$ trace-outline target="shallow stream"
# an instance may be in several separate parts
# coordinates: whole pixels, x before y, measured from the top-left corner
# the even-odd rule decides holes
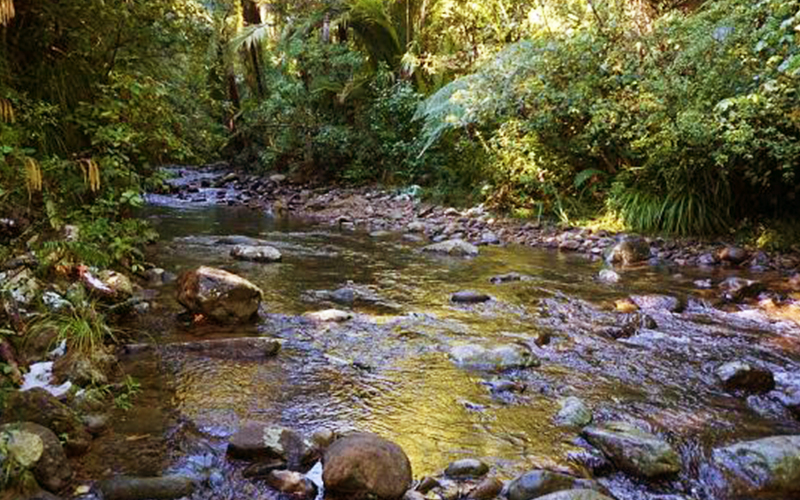
[[[587,456],[575,429],[557,427],[553,421],[561,397],[576,395],[593,408],[595,421],[623,418],[667,438],[681,454],[685,471],[674,481],[646,484],[616,473],[601,480],[618,499],[719,498],[704,466],[710,448],[733,441],[778,434],[800,434],[800,426],[771,395],[740,397],[722,391],[713,372],[723,362],[742,359],[773,369],[779,382],[800,369],[800,331],[795,323],[771,321],[755,310],[724,312],[710,307],[693,283],[696,279],[723,279],[723,272],[646,267],[621,271],[622,281],[612,286],[595,279],[603,264],[573,255],[521,247],[483,247],[477,259],[457,259],[427,255],[400,235],[374,238],[367,234],[279,219],[245,208],[209,206],[179,206],[161,201],[142,214],[154,223],[163,237],[150,259],[175,274],[202,264],[224,268],[257,283],[266,293],[259,324],[241,327],[221,327],[182,321],[172,285],[156,289],[151,312],[130,327],[143,342],[158,343],[160,349],[124,356],[124,369],[139,379],[143,389],[131,411],[116,415],[113,432],[98,438],[82,472],[94,479],[112,472],[143,475],[173,472],[193,475],[207,482],[195,498],[279,498],[265,486],[241,478],[241,466],[225,459],[225,440],[246,420],[279,424],[308,433],[320,428],[370,430],[399,443],[411,459],[415,478],[440,472],[452,459],[482,457],[506,479],[535,467],[580,473]],[[447,357],[451,347],[463,343],[494,345],[522,342],[540,359],[540,366],[500,374],[459,368]],[[671,294],[687,304],[683,313],[649,312],[655,323],[617,340],[602,333],[626,320],[613,310],[613,301],[634,294]],[[190,353],[170,350],[169,343],[242,336],[267,336],[283,340],[283,348],[275,358],[258,359],[215,353]],[[232,235],[265,239],[282,252],[284,261],[274,264],[237,263],[228,256],[231,246],[219,238]],[[327,302],[317,291],[335,290],[349,284],[366,289],[375,297],[349,306]],[[353,310],[355,318],[344,323],[314,323],[301,315],[333,307]],[[450,303],[450,293],[466,289],[484,292],[494,297],[489,303],[467,306]],[[492,285],[490,277],[514,271],[533,279]],[[493,392],[491,383],[499,378],[515,382],[522,392]]]

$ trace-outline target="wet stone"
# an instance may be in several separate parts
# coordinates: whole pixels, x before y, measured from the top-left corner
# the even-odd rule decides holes
[[[317,494],[317,486],[309,479],[297,472],[285,470],[272,470],[265,478],[265,482],[272,488],[282,493],[292,496],[293,498],[313,500]]]
[[[746,299],[755,297],[764,289],[764,285],[758,281],[750,280],[738,277],[730,277],[719,284],[719,288],[722,292],[722,297],[726,300],[734,302],[740,302]]]
[[[609,497],[593,490],[581,489],[576,489],[574,490],[570,490],[562,491],[539,497],[539,500],[614,500]]]
[[[617,283],[621,279],[618,273],[612,270],[608,269],[604,269],[599,272],[598,276],[598,280],[604,283],[611,284]]]
[[[479,255],[479,249],[475,246],[469,243],[459,239],[451,239],[430,245],[423,248],[424,252],[463,257],[473,257]]]
[[[474,291],[468,290],[457,292],[451,295],[451,302],[458,303],[473,304],[487,302],[491,300],[490,296],[486,294]]]
[[[260,246],[251,246],[237,245],[232,248],[230,252],[231,257],[237,260],[261,263],[272,263],[282,261],[282,256],[280,251],[273,247],[264,245]]]
[[[716,370],[716,374],[725,390],[732,391],[737,391],[739,390],[751,393],[765,393],[775,389],[775,382],[773,374],[770,370],[764,368],[754,367],[747,363],[739,361],[733,361],[722,365]]]
[[[651,433],[644,431],[624,422],[609,422],[604,424],[585,428],[582,433],[589,443],[598,448],[619,468],[624,471],[640,477],[649,478],[671,475],[680,472],[681,466],[680,457],[669,444]]]
[[[499,479],[495,477],[486,477],[471,490],[469,492],[466,498],[469,500],[491,500],[497,498],[504,486],[504,483]]]
[[[542,497],[551,493],[564,490],[581,489],[587,489],[596,492],[601,488],[595,481],[575,477],[560,473],[543,470],[535,470],[526,473],[516,478],[507,485],[505,492],[505,497],[509,500],[530,500]]]
[[[713,453],[713,462],[725,475],[729,494],[738,498],[751,498],[783,500],[800,497],[800,435],[787,435],[770,437],[735,444],[715,449]]]
[[[98,482],[98,488],[102,491],[104,500],[166,500],[182,498],[191,495],[195,487],[193,482],[189,477],[179,476],[145,477],[147,478],[121,476]]]
[[[483,476],[489,472],[489,466],[485,463],[477,459],[467,458],[450,463],[445,471],[446,475],[453,478],[460,478],[479,477]]]
[[[532,279],[530,276],[526,275],[516,272],[512,272],[504,274],[493,276],[489,281],[494,284],[499,284],[512,282],[525,281]]]
[[[675,297],[663,295],[654,295],[643,295],[631,296],[630,299],[639,309],[646,310],[656,310],[672,312],[677,312],[681,310],[681,302]]]
[[[592,420],[592,412],[580,398],[573,396],[560,400],[560,409],[555,418],[556,424],[561,426],[582,427],[589,424]]]
[[[458,365],[465,368],[492,370],[503,370],[515,368],[522,368],[538,365],[538,361],[530,350],[523,346],[516,344],[509,344],[488,348],[473,344],[462,344],[452,348],[450,352],[451,359]]]
[[[275,459],[285,461],[291,470],[305,470],[310,466],[314,459],[312,448],[308,442],[295,431],[281,427],[253,422],[248,422],[233,435],[228,443],[227,454],[234,459],[253,460]]]
[[[650,247],[645,239],[637,236],[628,235],[622,238],[620,242],[610,248],[606,256],[606,261],[612,264],[632,265],[646,261],[650,258]]]

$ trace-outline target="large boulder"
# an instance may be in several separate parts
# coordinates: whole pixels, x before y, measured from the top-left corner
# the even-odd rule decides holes
[[[40,486],[51,492],[58,492],[68,486],[72,478],[72,471],[58,438],[50,429],[34,423],[25,422],[19,423],[7,424],[0,426],[0,449],[5,449],[8,454],[6,459],[11,459],[24,468],[31,471]]]
[[[445,472],[446,475],[453,478],[461,478],[480,477],[486,475],[489,471],[489,467],[487,464],[480,460],[472,458],[465,458],[453,462],[449,464]]]
[[[27,391],[16,391],[9,394],[6,399],[6,404],[1,416],[0,423],[29,422],[38,424],[51,430],[58,435],[64,435],[68,438],[65,447],[68,454],[73,455],[81,454],[87,450],[91,441],[91,437],[78,417],[69,407],[59,401],[46,390],[39,388],[35,388]]]
[[[246,279],[226,271],[206,266],[203,266],[185,273],[179,278],[177,296],[178,301],[192,313],[202,314],[223,323],[241,323],[252,319],[257,313],[263,294],[262,290]]]
[[[295,471],[304,471],[309,469],[316,457],[313,452],[313,445],[296,432],[286,428],[254,422],[248,422],[235,433],[229,441],[227,453],[230,457],[245,460],[259,460],[272,459],[282,461],[288,469]]]
[[[373,434],[365,433],[357,433],[338,439],[328,448],[323,459],[323,481],[326,492],[338,498],[347,499],[372,496],[382,500],[395,500],[401,498],[411,484],[412,476],[410,461],[402,449],[396,444]]]
[[[474,344],[462,344],[453,347],[450,352],[451,359],[460,367],[474,369],[499,371],[516,368],[523,368],[538,365],[538,360],[527,347],[516,344],[507,344],[489,348]]]
[[[606,261],[613,264],[631,265],[646,261],[650,258],[650,245],[643,237],[629,235],[624,237],[615,245],[610,248],[606,255]]]
[[[599,449],[620,469],[631,474],[646,478],[654,478],[678,473],[681,469],[680,457],[669,444],[652,434],[644,431],[624,422],[609,422],[601,425],[586,427],[581,434],[592,444]]]
[[[724,473],[728,482],[729,498],[783,499],[800,498],[800,435],[787,435],[770,437],[735,444],[715,449],[713,453],[713,461]]]
[[[583,401],[579,398],[572,396],[563,399],[559,401],[560,409],[555,418],[555,423],[560,426],[577,427],[583,427],[591,422],[593,417],[592,412]]]
[[[282,258],[280,251],[273,247],[265,245],[254,246],[242,245],[237,245],[231,250],[230,254],[234,259],[242,261],[248,261],[262,263],[280,262]]]
[[[426,246],[422,249],[424,252],[440,254],[452,256],[465,257],[473,257],[478,255],[479,251],[478,247],[460,239],[453,239]]]
[[[526,473],[516,478],[507,485],[505,492],[505,497],[509,500],[529,500],[541,497],[547,494],[564,490],[581,489],[597,490],[601,487],[592,480],[579,478],[560,473],[542,470],[535,470]]]
[[[762,282],[733,276],[728,278],[719,284],[718,286],[722,293],[722,299],[733,302],[740,302],[750,298],[757,297],[765,288]]]

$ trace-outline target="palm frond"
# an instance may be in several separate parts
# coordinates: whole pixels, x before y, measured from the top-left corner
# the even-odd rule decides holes
[[[15,121],[15,115],[13,107],[10,101],[4,98],[0,98],[0,121],[13,124]]]
[[[0,25],[7,25],[15,16],[15,11],[14,4],[13,0],[0,0]]]
[[[350,3],[349,20],[349,25],[368,54],[372,65],[376,66],[380,63],[385,63],[391,68],[396,68],[400,63],[403,51],[398,34],[383,0],[354,0]]]
[[[234,52],[244,48],[249,49],[260,45],[271,36],[273,35],[274,27],[268,24],[260,24],[245,27],[235,36],[228,42],[228,48]]]

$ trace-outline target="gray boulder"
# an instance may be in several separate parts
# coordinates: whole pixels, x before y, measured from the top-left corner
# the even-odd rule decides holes
[[[451,359],[460,367],[474,369],[495,370],[500,371],[515,368],[523,368],[538,365],[538,360],[528,348],[517,344],[507,344],[489,348],[474,344],[462,344],[452,348],[450,352]]]
[[[473,257],[478,255],[479,251],[478,247],[460,239],[452,239],[426,246],[422,249],[424,252],[448,255],[462,257]]]
[[[483,476],[489,472],[489,466],[485,463],[477,459],[468,458],[455,461],[449,464],[445,472],[446,475],[453,478],[460,478],[479,477]]]
[[[231,249],[230,254],[235,260],[263,263],[271,263],[281,261],[282,257],[280,251],[273,247],[265,245],[255,246],[237,245]]]
[[[680,457],[668,443],[654,435],[644,431],[624,422],[609,422],[601,425],[588,427],[583,430],[582,434],[591,444],[599,449],[620,469],[631,474],[646,478],[652,478],[680,473],[681,467]]]
[[[553,493],[539,498],[539,500],[613,500],[613,499],[596,491],[584,489],[576,489],[574,490],[569,490]]]
[[[713,453],[713,461],[724,473],[731,498],[786,499],[800,497],[800,435],[787,435],[770,437],[735,444],[715,449]]]

